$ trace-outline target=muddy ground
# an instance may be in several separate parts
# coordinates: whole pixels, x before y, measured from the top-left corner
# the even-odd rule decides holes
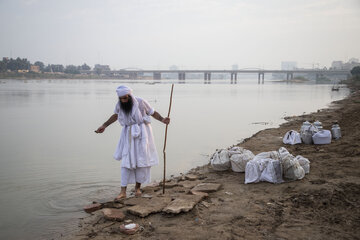
[[[189,172],[198,176],[198,182],[221,183],[222,187],[217,192],[209,193],[209,197],[201,201],[189,212],[177,214],[155,213],[143,218],[131,215],[124,209],[125,217],[142,226],[135,235],[126,235],[119,232],[119,227],[123,222],[113,222],[105,220],[96,212],[88,218],[81,220],[79,232],[69,237],[71,239],[220,239],[360,239],[360,91],[355,91],[346,99],[333,103],[331,107],[311,114],[289,118],[287,122],[278,128],[263,130],[238,145],[250,150],[255,154],[262,152],[276,150],[283,146],[287,148],[292,155],[302,155],[311,161],[310,173],[301,180],[279,184],[273,184],[264,182],[244,185],[244,173],[235,173],[231,171],[221,172],[214,172],[209,165],[193,169]],[[287,131],[292,129],[298,131],[304,120],[314,121],[318,120],[322,122],[325,129],[331,129],[332,122],[337,120],[341,128],[343,137],[339,140],[334,140],[328,145],[286,145],[282,144],[282,138]],[[176,194],[187,194],[190,190],[181,185],[167,189],[167,197]],[[161,195],[161,188],[154,188],[146,192],[150,195]],[[173,183],[180,182],[185,179],[177,178],[172,180]]]

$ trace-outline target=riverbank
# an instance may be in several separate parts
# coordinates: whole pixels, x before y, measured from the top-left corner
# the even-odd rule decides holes
[[[124,210],[125,218],[141,225],[140,231],[131,236],[120,233],[119,226],[124,222],[114,222],[103,219],[101,211],[97,211],[80,222],[80,231],[67,239],[203,239],[358,239],[360,235],[360,173],[360,93],[357,89],[348,98],[333,103],[330,107],[311,114],[287,118],[288,122],[284,123],[278,128],[266,129],[245,140],[240,146],[250,150],[255,154],[262,152],[276,150],[283,146],[287,148],[292,155],[302,155],[311,161],[310,174],[306,175],[304,179],[275,185],[264,182],[244,185],[244,173],[235,173],[231,171],[221,172],[215,172],[208,165],[194,169],[189,172],[196,178],[185,180],[182,176],[173,179],[169,182],[165,197],[174,198],[180,195],[185,195],[193,185],[204,182],[209,183],[221,184],[221,188],[217,191],[209,193],[209,196],[200,202],[189,212],[177,214],[159,213],[151,214],[143,218],[134,216],[126,211],[130,205],[122,203],[116,206]],[[318,120],[322,122],[325,129],[330,129],[333,121],[337,120],[341,128],[343,137],[339,140],[327,145],[297,145],[291,146],[282,144],[282,138],[286,132],[292,129],[298,130],[305,119],[311,121]],[[147,196],[161,196],[161,187],[156,186],[145,189]]]

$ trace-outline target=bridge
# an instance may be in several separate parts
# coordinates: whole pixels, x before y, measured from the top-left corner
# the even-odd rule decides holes
[[[102,74],[113,76],[126,75],[130,79],[137,79],[141,75],[145,73],[151,73],[154,80],[161,80],[161,74],[166,73],[174,73],[178,75],[178,80],[186,80],[186,74],[193,73],[204,73],[204,81],[211,81],[211,75],[215,73],[222,73],[229,74],[232,81],[237,81],[237,74],[258,74],[258,84],[262,79],[262,83],[264,83],[264,78],[265,74],[271,74],[275,73],[282,74],[286,74],[286,79],[289,80],[293,79],[295,73],[300,74],[311,74],[315,75],[317,80],[321,76],[326,76],[339,75],[346,76],[350,75],[350,70],[344,70],[310,69],[281,70],[252,69],[228,70],[163,70],[153,70],[131,69],[122,69],[120,70],[102,71]],[[82,71],[82,73],[89,74],[95,73],[95,71]]]

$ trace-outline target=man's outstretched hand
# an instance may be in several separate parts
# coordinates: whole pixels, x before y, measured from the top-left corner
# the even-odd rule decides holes
[[[103,126],[100,126],[96,131],[95,129],[95,133],[103,133],[104,132],[106,127],[102,125]]]

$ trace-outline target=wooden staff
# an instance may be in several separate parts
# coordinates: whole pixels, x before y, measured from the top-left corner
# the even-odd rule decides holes
[[[166,170],[166,150],[167,134],[168,124],[166,124],[165,135],[164,145],[163,152],[164,164],[164,168],[163,185],[163,194],[165,194],[165,186]],[[170,114],[172,102],[173,89],[174,85],[173,83],[171,89],[170,101],[168,113],[167,117],[169,118],[170,116]]]

